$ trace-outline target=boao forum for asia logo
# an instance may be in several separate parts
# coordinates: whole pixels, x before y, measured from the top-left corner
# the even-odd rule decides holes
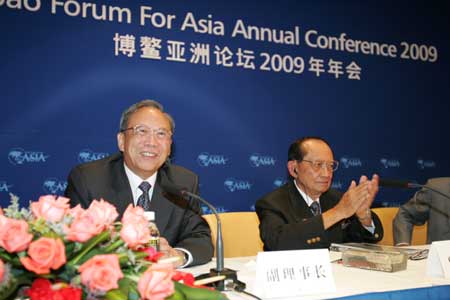
[[[226,165],[230,158],[226,158],[224,155],[220,154],[211,154],[207,152],[203,152],[198,155],[197,159],[197,163],[202,167],[216,166],[221,165]]]
[[[8,184],[8,182],[4,181],[0,181],[0,192],[10,192],[10,190],[13,186],[12,184]]]
[[[242,191],[247,191],[251,190],[251,186],[252,186],[249,181],[243,180],[239,180],[232,178],[227,178],[224,182],[224,186],[225,190],[229,192]]]
[[[14,148],[9,151],[8,155],[8,159],[12,165],[22,165],[26,163],[45,163],[50,156],[49,155],[45,155],[44,152],[38,151],[27,151],[22,148]]]
[[[362,166],[362,162],[360,158],[354,157],[349,157],[345,156],[340,159],[340,163],[342,167],[348,169],[346,168],[356,167],[360,167]]]
[[[44,181],[44,182],[42,187],[45,192],[49,194],[56,194],[61,195],[63,194],[67,187],[67,182],[63,180],[59,180],[56,178],[49,178]]]
[[[287,181],[287,179],[280,178],[276,178],[273,183],[273,186],[276,188],[280,187],[286,183]]]
[[[384,168],[399,168],[400,166],[400,161],[396,159],[381,158],[380,161],[380,162]]]
[[[249,158],[249,162],[252,167],[269,166],[274,166],[276,162],[275,158],[271,156],[266,155],[262,155],[258,153],[252,153]]]
[[[426,160],[419,158],[417,161],[417,165],[418,169],[423,170],[429,168],[434,168],[436,167],[436,163],[434,161],[430,160]]]
[[[95,152],[89,149],[84,149],[80,151],[78,155],[78,160],[80,163],[84,163],[93,161],[101,159],[106,157],[110,154],[106,152]]]

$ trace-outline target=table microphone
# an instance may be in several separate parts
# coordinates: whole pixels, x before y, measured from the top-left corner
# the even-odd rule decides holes
[[[217,211],[214,206],[204,199],[197,195],[186,190],[186,188],[178,186],[172,182],[164,172],[161,172],[161,179],[160,186],[165,192],[188,199],[190,197],[197,199],[208,207],[214,214],[216,218],[217,226],[216,249],[216,268],[210,269],[210,273],[200,275],[195,279],[202,279],[210,277],[223,275],[226,278],[212,284],[216,289],[222,291],[230,289],[239,289],[244,290],[246,286],[245,284],[237,279],[237,274],[235,270],[224,268],[224,254],[222,234],[221,221]]]
[[[440,195],[450,200],[450,196],[440,191],[430,187],[428,185],[424,185],[411,182],[407,181],[408,180],[390,179],[380,179],[379,181],[379,185],[383,187],[394,188],[401,188],[405,189],[410,188],[418,188],[427,189]]]

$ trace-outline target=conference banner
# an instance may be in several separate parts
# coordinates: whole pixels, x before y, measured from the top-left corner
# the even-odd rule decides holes
[[[201,195],[216,206],[220,212],[253,210],[255,201],[287,181],[287,150],[292,141],[304,136],[321,136],[330,143],[339,166],[333,176],[333,187],[343,191],[363,174],[370,176],[375,173],[385,178],[406,179],[421,183],[432,177],[450,176],[450,142],[448,138],[450,104],[449,11],[443,2],[410,1],[406,2],[376,1],[230,1],[10,0],[0,0],[0,62],[2,116],[0,122],[0,206],[8,205],[11,194],[18,196],[22,206],[44,194],[62,195],[67,185],[67,175],[76,165],[105,157],[118,151],[117,138],[121,113],[130,105],[144,99],[157,100],[176,122],[171,157],[172,163],[186,167],[199,175]],[[400,191],[381,188],[376,200],[377,206],[394,206],[407,201],[414,191]]]

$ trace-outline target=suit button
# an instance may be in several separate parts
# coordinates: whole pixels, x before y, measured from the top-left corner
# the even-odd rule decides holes
[[[378,232],[377,234],[376,232],[374,235],[375,238],[378,238],[379,236]]]
[[[312,243],[316,243],[316,238],[312,238]]]
[[[308,239],[307,242],[309,244],[313,243],[312,242],[311,239]]]
[[[317,237],[316,240],[318,242],[320,242],[321,238],[319,237]]]

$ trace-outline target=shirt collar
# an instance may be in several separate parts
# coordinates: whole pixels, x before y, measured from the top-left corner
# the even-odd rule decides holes
[[[308,207],[315,201],[317,201],[320,205],[320,198],[314,199],[313,199],[306,194],[297,184],[295,180],[293,180],[295,186],[298,191],[301,195],[308,206]]]
[[[142,193],[142,190],[139,189],[139,185],[144,181],[148,182],[151,186],[151,188],[149,191],[149,198],[152,199],[152,196],[158,172],[156,172],[151,176],[144,180],[143,180],[136,174],[130,169],[129,169],[125,163],[124,164],[125,172],[127,176],[129,182],[133,196],[133,201],[135,206],[137,205],[137,201],[139,197]]]

